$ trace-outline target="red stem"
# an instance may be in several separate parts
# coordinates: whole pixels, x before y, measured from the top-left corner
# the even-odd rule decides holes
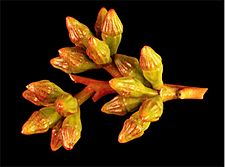
[[[70,74],[70,78],[76,83],[80,83],[86,85],[87,85],[86,90],[85,89],[82,91],[90,93],[90,95],[86,100],[92,95],[93,92],[95,92],[93,97],[92,98],[93,101],[95,102],[99,100],[100,98],[109,94],[116,93],[116,91],[111,88],[108,81],[101,81],[88,78],[75,75]],[[86,96],[85,93],[81,93],[83,94],[78,97],[82,99],[83,97],[81,96]],[[82,104],[85,100],[81,100],[82,102]]]
[[[92,89],[88,86],[85,87],[85,88],[74,96],[77,100],[79,105],[83,104],[84,102],[94,94],[94,90]]]

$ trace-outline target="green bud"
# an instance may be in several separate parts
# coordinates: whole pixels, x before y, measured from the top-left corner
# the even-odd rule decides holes
[[[135,78],[139,80],[146,86],[150,86],[149,82],[145,79],[141,70],[138,59],[134,57],[128,56],[121,54],[116,54],[114,58],[115,63],[117,67],[121,74],[125,77],[131,77]]]
[[[69,73],[74,73],[74,74],[83,72],[89,70],[98,68],[87,56],[84,50],[78,47],[66,47],[64,48],[63,48],[58,51],[60,56],[55,58],[51,59],[50,64],[51,62],[52,66],[65,72],[66,73],[71,74]]]
[[[33,82],[26,86],[26,88],[29,90],[25,90],[22,95],[23,95],[24,98],[32,102],[33,104],[41,106],[39,105],[42,105],[47,106],[53,104],[59,95],[66,93],[62,90],[62,89],[55,84],[51,82],[48,80],[40,80],[42,81]]]
[[[39,110],[39,112],[43,114],[46,118],[48,120],[49,128],[52,128],[58,121],[61,117],[61,115],[59,115],[56,111],[54,106],[50,106],[52,107],[45,107]]]
[[[140,66],[143,72],[144,77],[150,82],[153,88],[158,90],[162,87],[163,83],[162,78],[163,69],[162,60],[160,56],[160,55],[157,54],[152,48],[148,46],[144,46],[141,50],[140,61]]]
[[[52,107],[45,107],[39,110],[40,111],[35,111],[24,125],[23,125],[21,133],[27,135],[35,134],[39,133],[43,133],[47,132],[49,128],[53,127],[61,117],[55,110],[55,108],[51,106]]]
[[[97,18],[94,28],[96,32],[96,36],[99,37],[101,36],[101,28],[105,17],[107,13],[107,9],[104,7],[102,7],[99,12],[97,16]]]
[[[160,96],[156,96],[154,97],[153,97],[144,101],[141,106],[139,110],[139,115],[142,121],[147,122],[153,122],[158,121],[161,116],[163,112],[163,102],[161,97]]]
[[[70,94],[64,94],[60,96],[59,96],[55,102],[56,111],[61,115],[65,117],[69,115],[74,113],[79,112],[79,107],[77,99],[75,98]]]
[[[112,62],[112,60],[110,56],[110,51],[108,46],[105,42],[98,39],[94,37],[90,37],[88,41],[88,44],[86,52],[90,59],[92,59],[96,64],[100,65],[110,63]]]
[[[140,104],[141,104],[142,100],[141,98],[125,97],[119,95],[115,97],[110,101],[104,104],[101,110],[103,112],[109,114],[119,115],[122,116],[126,114],[128,112],[132,112],[136,109],[137,109]]]
[[[67,18],[66,16],[66,24],[69,34],[70,39],[72,43],[73,43],[77,46],[83,47],[83,48],[87,47],[87,43],[90,36],[92,36],[92,34],[88,27],[85,25],[81,23],[77,20],[73,18],[68,16]]]
[[[106,43],[109,47],[110,51],[110,55],[112,55],[116,54],[120,43],[122,38],[122,35],[121,34],[114,36],[110,36],[102,33],[101,36],[104,42],[105,41]]]
[[[61,131],[63,147],[68,150],[71,150],[78,141],[80,139],[81,135],[82,125],[81,126],[80,112],[78,112],[73,114],[72,114],[66,117],[63,122],[61,129]]]
[[[138,79],[130,77],[123,77],[119,78],[114,78],[109,81],[110,86],[119,94],[122,96],[129,97],[151,97],[157,95],[158,95],[158,93],[157,91],[150,88],[144,86]]]
[[[140,119],[139,115],[139,111],[133,113],[130,118],[125,121],[122,129],[118,137],[119,144],[120,143],[125,143],[137,138],[141,137],[144,133],[145,129],[146,131],[150,125],[150,122],[144,122]]]
[[[114,9],[110,9],[106,15],[102,25],[101,32],[102,30],[102,38],[108,45],[110,49],[112,55],[116,53],[117,53],[118,48],[121,41],[123,30],[123,26],[119,18]]]

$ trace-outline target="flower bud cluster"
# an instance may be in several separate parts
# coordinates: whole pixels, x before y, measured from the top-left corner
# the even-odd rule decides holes
[[[102,112],[109,114],[124,115],[129,112],[132,112],[138,109],[131,117],[124,122],[124,125],[119,135],[118,140],[120,143],[124,143],[139,137],[143,135],[145,130],[149,127],[151,122],[158,121],[162,114],[163,110],[163,100],[159,94],[159,90],[163,84],[162,79],[162,59],[152,48],[148,46],[144,46],[141,50],[140,55],[140,62],[135,58],[128,56],[120,54],[116,54],[114,60],[117,67],[123,77],[114,78],[109,81],[110,86],[120,95],[117,96],[102,107]]]
[[[26,90],[25,90],[22,96],[36,105],[41,106],[47,106],[42,108],[38,111],[35,111],[25,123],[22,128],[21,133],[27,135],[42,133],[47,132],[52,127],[52,132],[51,147],[53,151],[58,150],[62,145],[66,150],[72,149],[77,142],[80,138],[81,132],[82,127],[80,117],[80,109],[76,98],[69,94],[70,93],[65,92],[59,87],[53,83],[47,80],[43,80],[35,82],[28,85]]]
[[[70,40],[76,46],[72,48],[63,48],[59,50],[59,57],[53,58],[50,62],[52,66],[65,72],[70,74],[71,73],[75,74],[89,70],[98,68],[102,65],[109,64],[113,61],[112,60],[111,56],[117,53],[118,48],[121,41],[123,30],[123,26],[117,14],[114,9],[107,10],[104,6],[98,13],[96,22],[94,28],[96,32],[96,38],[87,26],[76,19],[70,16],[66,17],[66,24]]]
[[[37,106],[44,106],[39,111],[35,111],[25,123],[22,128],[21,134],[28,135],[47,132],[51,128],[51,141],[50,145],[53,152],[63,146],[67,150],[71,150],[81,137],[82,126],[80,115],[80,105],[85,101],[92,96],[92,100],[95,102],[102,97],[108,94],[114,93],[118,93],[112,100],[104,104],[101,111],[107,114],[112,114],[122,116],[132,113],[129,119],[125,120],[123,127],[118,137],[119,143],[125,143],[142,136],[149,127],[151,123],[159,120],[163,113],[163,102],[175,99],[202,99],[208,88],[202,88],[165,84],[162,79],[163,69],[162,59],[160,55],[154,51],[151,47],[146,45],[141,49],[139,61],[137,58],[117,53],[122,37],[123,29],[123,25],[114,9],[107,10],[104,6],[99,12],[94,27],[96,32],[96,36],[92,33],[88,27],[71,16],[66,17],[66,25],[69,35],[70,40],[76,46],[70,47],[65,47],[58,50],[59,56],[50,60],[51,65],[55,68],[59,69],[68,74],[75,83],[80,83],[87,86],[74,96],[64,91],[58,86],[48,80],[43,80],[31,83],[25,87],[28,89],[23,92],[23,97]],[[100,81],[75,75],[75,74],[99,68],[103,68],[114,77],[109,81]]]

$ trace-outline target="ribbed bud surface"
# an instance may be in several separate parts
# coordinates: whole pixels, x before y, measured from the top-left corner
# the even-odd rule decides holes
[[[79,21],[72,17],[68,16],[67,18],[66,16],[66,24],[69,34],[70,39],[72,43],[73,43],[77,46],[83,47],[85,48],[87,46],[87,42],[90,36],[92,36],[92,34],[88,27],[85,25],[79,22]]]
[[[137,138],[141,137],[144,133],[145,130],[150,126],[150,122],[144,122],[140,119],[139,114],[139,112],[138,111],[133,114],[132,114],[130,118],[125,121],[122,129],[118,137],[118,141],[121,143],[125,143]]]
[[[88,41],[88,46],[86,52],[90,59],[92,59],[95,63],[100,65],[103,64],[111,63],[112,60],[110,56],[110,50],[108,46],[105,42],[98,39],[94,37],[90,37]]]
[[[141,81],[145,86],[149,86],[150,85],[146,79],[144,77],[140,67],[138,59],[134,57],[128,56],[121,54],[116,54],[114,58],[114,61],[117,67],[121,74],[125,77],[132,77],[137,79]]]
[[[104,104],[101,110],[103,112],[109,114],[119,115],[122,116],[126,114],[127,112],[131,112],[133,111],[141,104],[142,100],[141,98],[124,97],[119,95],[115,97],[110,101]]]
[[[22,95],[23,95],[24,98],[32,102],[33,104],[38,105],[42,105],[47,106],[53,104],[57,98],[59,96],[64,93],[65,93],[62,89],[55,84],[51,82],[48,80],[40,80],[42,81],[33,82],[27,85],[26,88],[29,90],[25,90]]]
[[[153,122],[158,121],[161,116],[163,112],[163,102],[161,97],[160,96],[156,96],[151,98],[150,98],[144,101],[141,106],[139,110],[139,115],[142,121],[149,122]]]
[[[162,77],[163,69],[162,60],[160,56],[160,55],[157,54],[152,48],[148,46],[144,46],[141,50],[140,61],[140,66],[143,72],[144,77],[150,82],[153,88],[159,90],[163,84]]]
[[[150,88],[146,87],[138,80],[134,78],[130,77],[121,77],[119,78],[115,78],[110,80],[109,83],[112,88],[119,94],[122,96],[129,97],[151,97],[159,94],[158,93],[158,92]]]
[[[97,16],[96,22],[94,28],[96,32],[96,36],[99,37],[100,37],[101,33],[101,28],[104,20],[107,13],[107,9],[104,7],[102,7],[99,12]]]
[[[76,113],[75,113],[71,115],[70,115],[64,119],[61,130],[62,139],[63,147],[68,150],[74,149],[73,148],[76,143],[77,143],[81,136],[81,132],[82,128],[80,117],[80,112]]]

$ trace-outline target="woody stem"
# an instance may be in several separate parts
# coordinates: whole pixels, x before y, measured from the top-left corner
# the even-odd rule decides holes
[[[180,85],[170,84],[164,84],[161,89],[160,92],[160,96],[162,97],[163,101],[166,101],[176,99],[203,99],[204,94],[207,92],[208,88],[193,87]]]

